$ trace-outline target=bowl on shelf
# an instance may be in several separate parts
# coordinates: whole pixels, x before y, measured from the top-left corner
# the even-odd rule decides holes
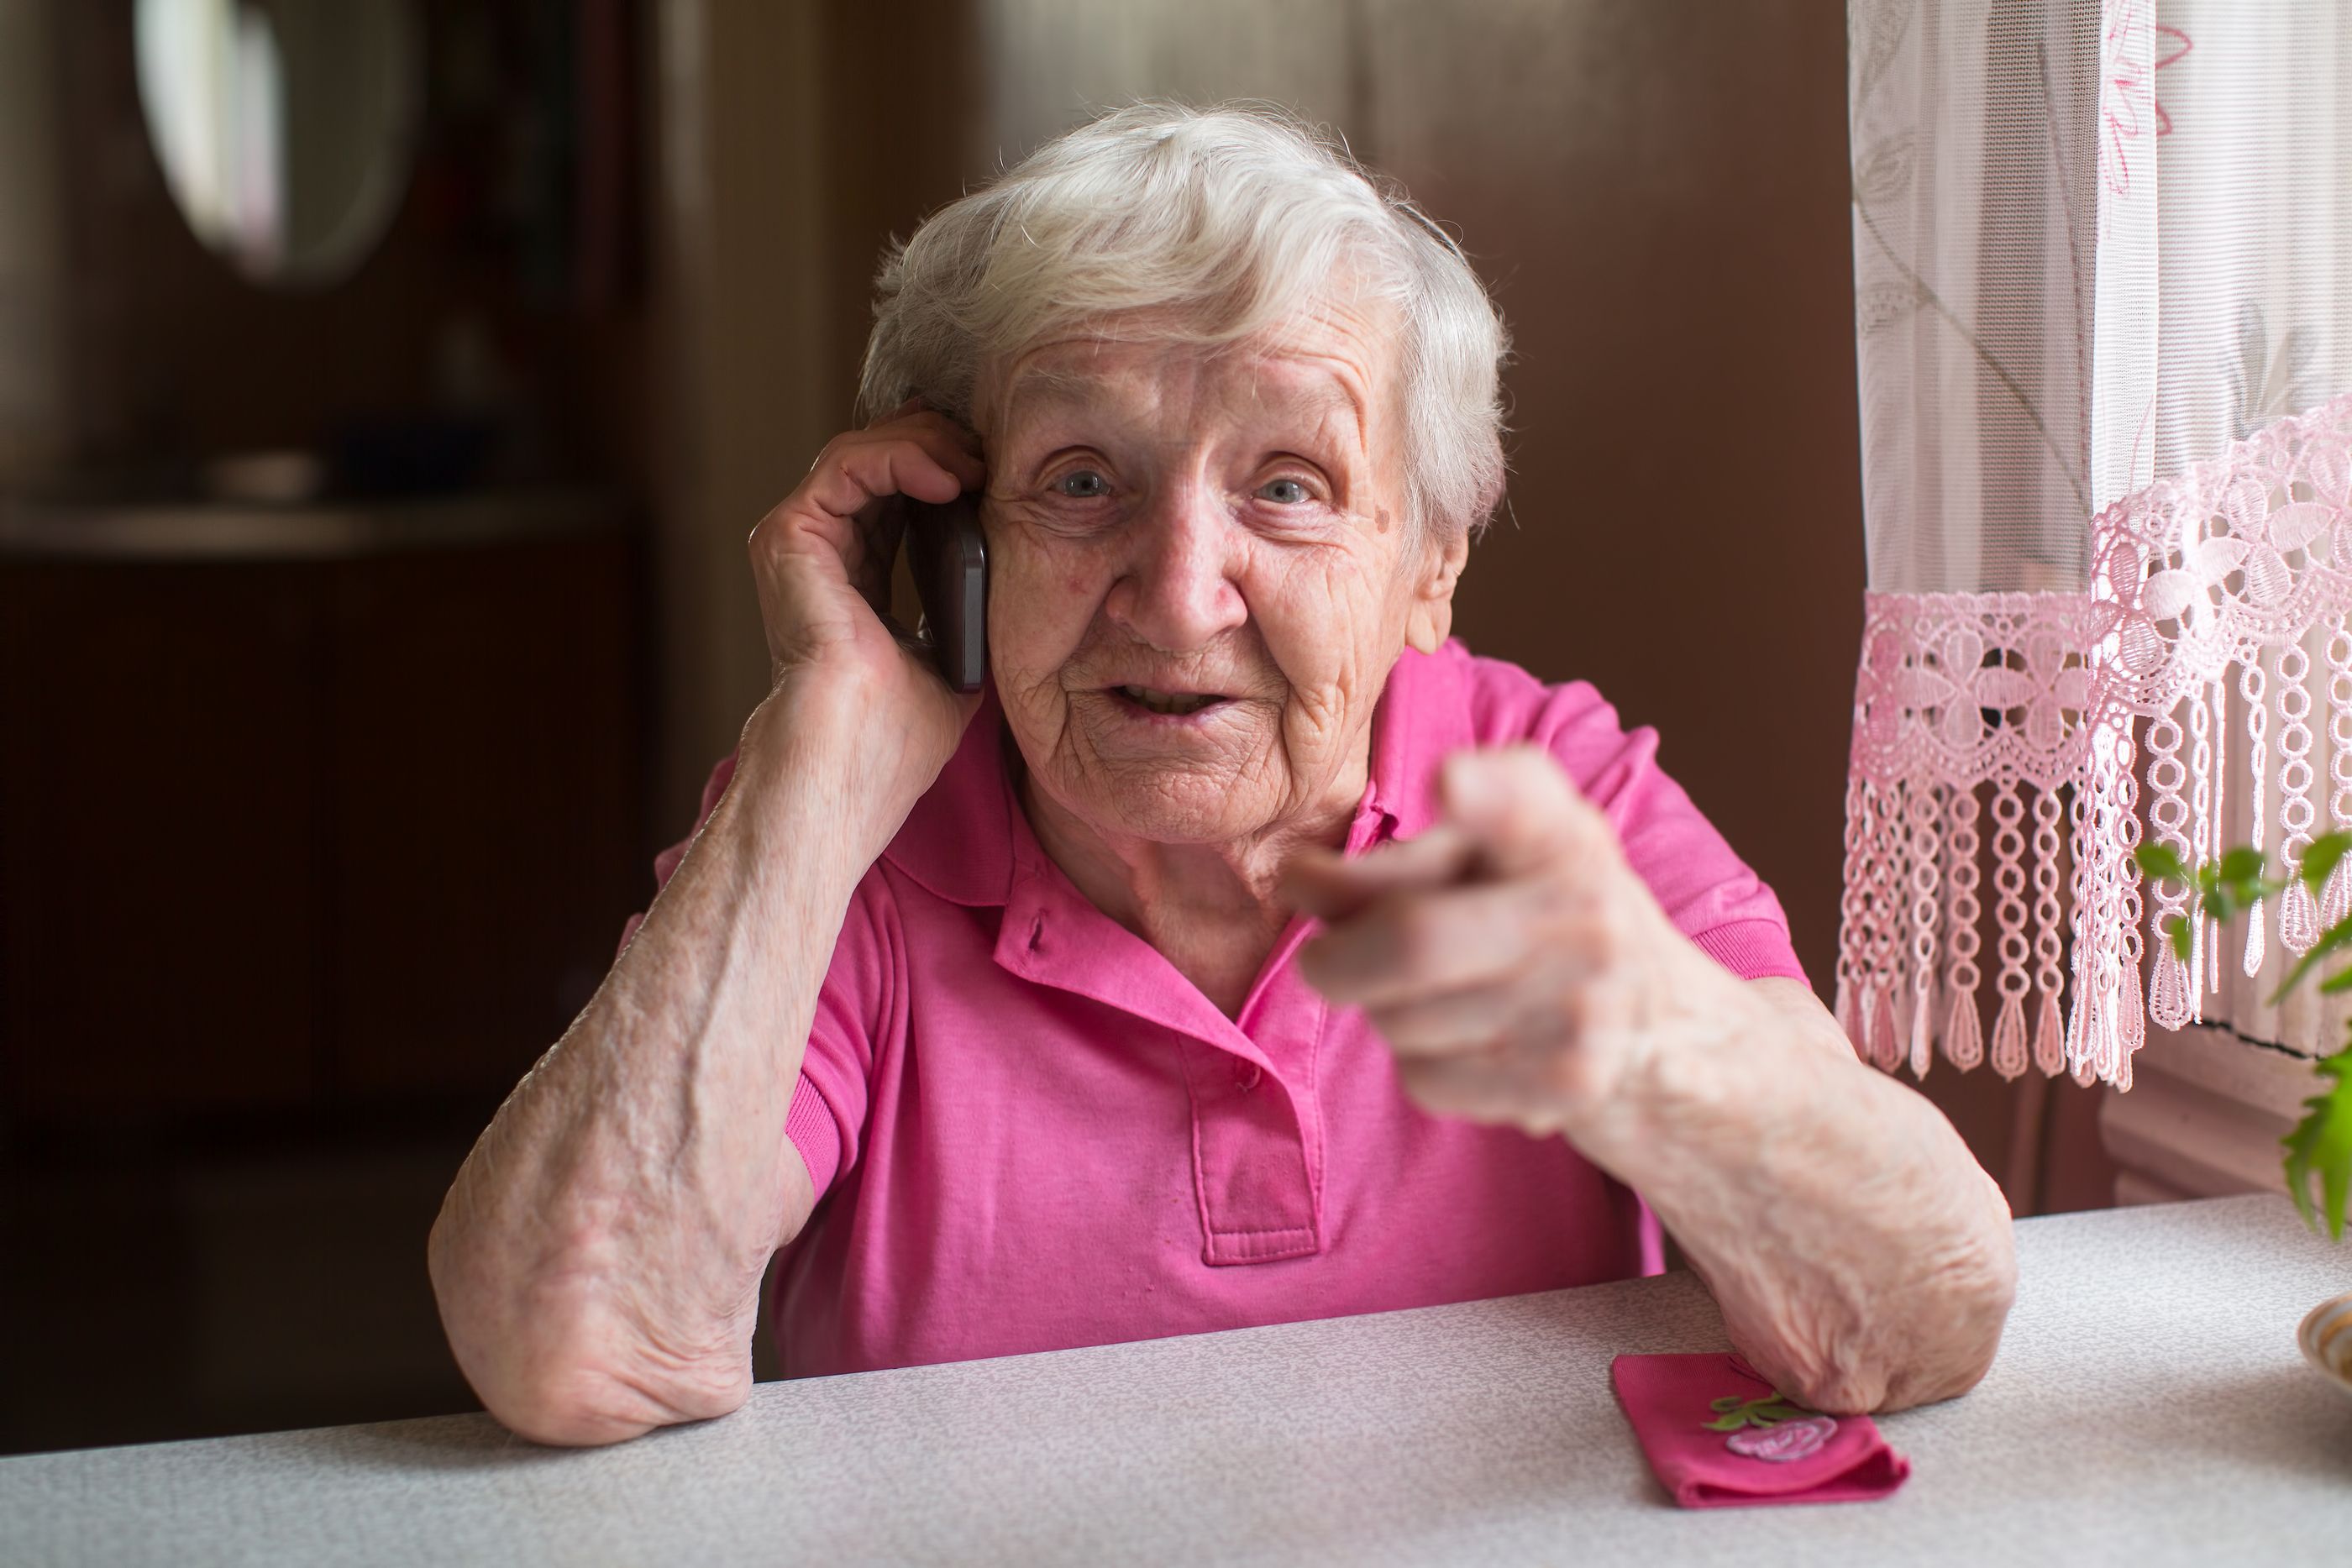
[[[2352,1292],[2322,1301],[2305,1316],[2297,1329],[2297,1342],[2304,1354],[2322,1375],[2348,1395],[2352,1395]]]

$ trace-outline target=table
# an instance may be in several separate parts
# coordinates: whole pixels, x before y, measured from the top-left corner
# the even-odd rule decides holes
[[[597,1452],[541,1450],[477,1416],[0,1459],[0,1563],[567,1563],[1251,1562],[1343,1563],[1613,1561],[2023,1564],[2352,1562],[2352,1402],[2301,1362],[2292,1331],[2311,1304],[2352,1287],[2352,1252],[2306,1235],[2284,1197],[2255,1197],[2029,1220],[2020,1224],[2021,1291],[1997,1366],[1971,1396],[1881,1423],[1916,1469],[1899,1495],[1874,1504],[1681,1512],[1649,1477],[1607,1384],[1612,1354],[1722,1348],[1720,1316],[1689,1274],[1446,1307],[759,1387],[738,1416]]]

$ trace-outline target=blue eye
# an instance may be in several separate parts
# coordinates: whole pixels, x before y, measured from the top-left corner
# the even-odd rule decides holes
[[[1077,470],[1064,476],[1053,482],[1052,487],[1059,494],[1074,498],[1097,498],[1109,494],[1109,483],[1104,476],[1094,470]]]
[[[1307,490],[1302,483],[1293,478],[1280,478],[1268,482],[1256,492],[1260,497],[1286,506],[1301,504],[1309,498]]]

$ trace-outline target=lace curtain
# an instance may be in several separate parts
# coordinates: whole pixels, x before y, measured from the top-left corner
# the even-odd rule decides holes
[[[2184,965],[2160,935],[2187,902],[2177,887],[2143,885],[2130,858],[2144,835],[2198,858],[2242,841],[2293,862],[2315,835],[2352,822],[2352,7],[2326,0],[1851,0],[1850,92],[1859,370],[1869,589],[1855,698],[1836,1010],[1858,1051],[1885,1067],[2062,1071],[2126,1085],[2148,1019],[2169,1030],[2203,1019],[2309,1050],[2341,1013],[2304,992],[2284,1015],[2263,1005],[2277,969],[2352,907],[2352,867],[2340,868],[2315,900],[2297,889],[2224,933],[2205,922]]]

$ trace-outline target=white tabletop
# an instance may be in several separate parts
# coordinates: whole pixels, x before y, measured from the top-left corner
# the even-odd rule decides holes
[[[1578,1561],[2022,1564],[2352,1563],[2352,1402],[2302,1363],[2292,1334],[2305,1310],[2352,1287],[2352,1253],[2305,1234],[2286,1200],[2273,1196],[2046,1218],[2021,1224],[2021,1289],[1997,1366],[1969,1397],[1881,1421],[1916,1473],[1893,1499],[1864,1504],[1678,1511],[1649,1477],[1607,1381],[1613,1354],[1722,1348],[1720,1317],[1688,1274],[1456,1306],[759,1387],[738,1416],[601,1451],[554,1452],[519,1442],[481,1416],[0,1459],[0,1563],[237,1564],[973,1562],[1554,1563]]]

